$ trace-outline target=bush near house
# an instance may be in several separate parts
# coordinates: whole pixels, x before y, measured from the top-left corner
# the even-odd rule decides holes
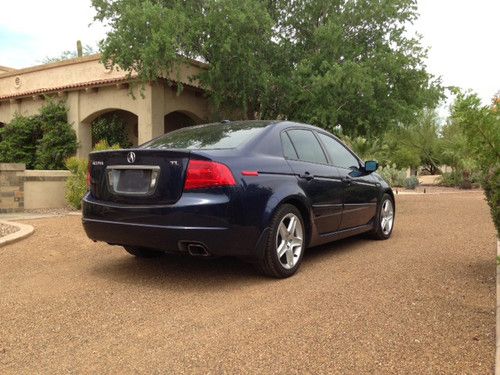
[[[0,143],[0,162],[7,163],[24,163],[28,169],[34,169],[36,162],[36,149],[38,140],[42,138],[42,132],[40,122],[36,120],[35,116],[27,117],[16,114],[11,122],[0,130],[0,136],[2,140]]]
[[[47,99],[47,103],[39,110],[39,114],[32,116],[23,116],[17,113],[11,122],[0,130],[0,162],[11,163],[25,163],[28,169],[65,169],[65,159],[75,154],[77,147],[77,140],[75,132],[67,121],[67,107],[62,103]]]
[[[65,166],[71,173],[66,182],[66,200],[70,206],[78,210],[81,209],[81,205],[83,197],[87,191],[87,184],[88,159],[75,157],[71,157],[66,160]],[[121,149],[120,145],[116,144],[110,146],[106,140],[100,140],[94,147],[93,151],[102,151],[112,149]]]
[[[65,196],[66,200],[70,206],[76,209],[81,209],[81,201],[83,197],[87,190],[87,185],[86,180],[88,165],[88,160],[75,157],[71,157],[66,160],[66,167],[71,173],[71,174],[66,181],[66,194]]]
[[[37,117],[43,134],[42,138],[38,142],[35,157],[36,160],[35,169],[47,169],[51,170],[60,169],[64,169],[66,159],[70,156],[75,154],[77,149],[77,139],[75,131],[67,121],[67,107],[62,103],[57,103],[53,101],[49,101],[46,105],[41,108],[40,113]]]

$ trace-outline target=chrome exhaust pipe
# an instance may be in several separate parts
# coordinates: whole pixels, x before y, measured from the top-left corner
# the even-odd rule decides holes
[[[201,256],[205,257],[210,256],[209,252],[203,244],[195,243],[191,243],[187,245],[187,247],[188,253],[192,256]]]

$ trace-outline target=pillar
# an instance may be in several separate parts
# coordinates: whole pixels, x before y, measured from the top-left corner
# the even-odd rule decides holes
[[[154,82],[145,85],[142,98],[140,93],[136,93],[136,100],[142,101],[138,115],[138,143],[141,144],[163,134],[164,99],[164,90],[162,82]]]
[[[80,110],[80,91],[72,91],[67,93],[66,101],[68,109],[68,123],[70,123],[75,131],[77,138],[78,144],[77,153],[77,157],[83,158],[87,158],[92,148],[91,130],[90,125],[82,122]]]

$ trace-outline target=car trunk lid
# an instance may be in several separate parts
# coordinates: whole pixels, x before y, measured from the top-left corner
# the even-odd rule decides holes
[[[176,150],[131,149],[127,150],[119,150],[96,152],[91,153],[89,159],[90,185],[90,191],[93,196],[100,200],[119,203],[144,204],[167,204],[176,202],[182,195],[185,176],[190,157],[190,151]]]

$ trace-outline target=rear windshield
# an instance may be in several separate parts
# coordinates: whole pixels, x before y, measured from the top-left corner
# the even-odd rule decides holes
[[[188,127],[173,131],[144,144],[139,148],[156,149],[227,149],[235,148],[247,142],[259,134],[265,126],[269,125],[270,121],[252,121],[248,122],[243,122],[217,123]]]

